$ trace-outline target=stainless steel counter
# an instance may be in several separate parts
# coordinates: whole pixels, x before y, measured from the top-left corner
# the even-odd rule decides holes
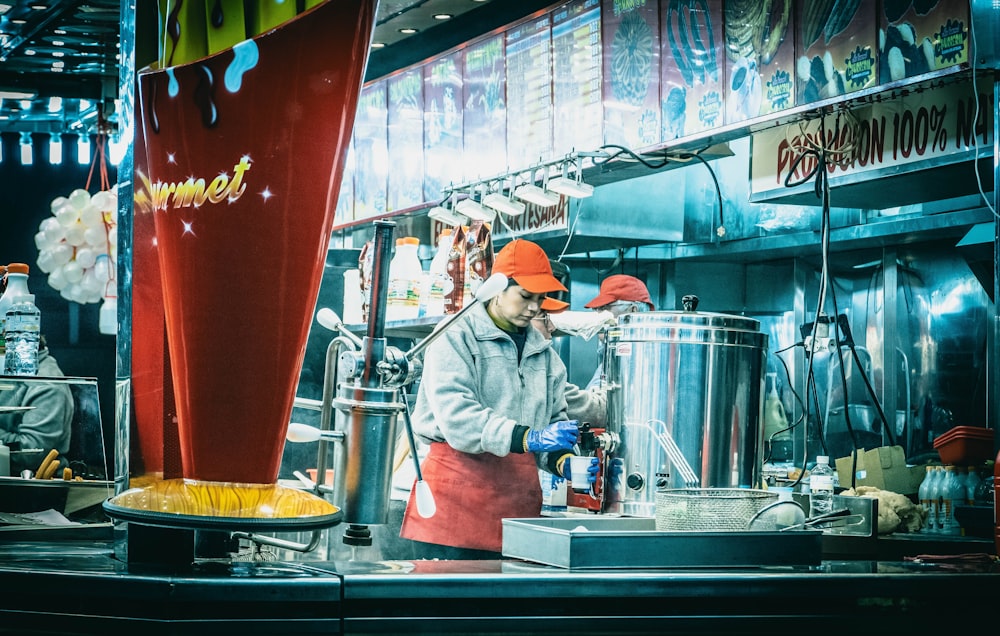
[[[988,558],[952,558],[946,562],[823,560],[819,565],[724,568],[605,569],[578,571],[513,559],[489,561],[201,561],[182,567],[130,564],[118,560],[111,541],[55,542],[0,542],[0,633],[99,634],[139,631],[143,634],[398,634],[402,633],[495,634],[687,634],[770,633],[777,629],[813,629],[820,620],[830,629],[927,633],[998,617],[996,600],[1000,587],[1000,564]]]

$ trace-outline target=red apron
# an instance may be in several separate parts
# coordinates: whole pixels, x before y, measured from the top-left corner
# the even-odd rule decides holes
[[[538,471],[533,454],[510,454],[503,458],[488,453],[471,454],[455,450],[445,442],[434,442],[421,465],[423,479],[431,489],[436,505],[436,514],[430,518],[420,517],[416,510],[415,487],[411,491],[403,521],[400,536],[407,539],[443,545],[500,552],[502,547],[502,518],[534,518],[540,515],[542,499]]]

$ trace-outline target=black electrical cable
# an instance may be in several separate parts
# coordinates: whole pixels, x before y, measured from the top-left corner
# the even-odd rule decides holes
[[[716,192],[717,198],[719,225],[715,232],[716,236],[713,241],[720,239],[725,232],[724,211],[723,199],[720,186],[715,172],[704,158],[697,154],[689,153],[682,158],[693,158],[699,160],[708,169],[709,173],[712,178]]]
[[[714,184],[717,198],[719,226],[716,228],[714,242],[720,239],[725,234],[724,211],[723,199],[719,182],[715,172],[705,158],[696,153],[685,153],[673,159],[673,161],[683,161],[694,159],[700,161],[708,170]],[[657,163],[651,162],[628,148],[617,144],[607,144],[600,147],[599,150],[611,149],[617,151],[602,159],[597,158],[593,160],[595,165],[603,165],[623,155],[627,156],[633,160],[653,170],[661,169],[670,163],[672,159],[668,157]]]
[[[603,165],[623,155],[625,155],[648,168],[655,170],[665,167],[671,161],[668,157],[657,163],[650,162],[630,149],[620,145],[612,144],[607,144],[600,147],[598,150],[613,149],[617,151],[604,158],[594,158],[592,162],[596,165]]]

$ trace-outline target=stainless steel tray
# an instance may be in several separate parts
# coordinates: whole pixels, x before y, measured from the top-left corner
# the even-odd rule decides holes
[[[688,568],[741,568],[786,565],[815,565],[821,562],[823,533],[817,529],[786,532],[755,531],[739,532],[656,532],[654,518],[594,516],[590,517],[516,518],[502,519],[502,552],[504,556],[570,569],[643,568],[683,567]]]

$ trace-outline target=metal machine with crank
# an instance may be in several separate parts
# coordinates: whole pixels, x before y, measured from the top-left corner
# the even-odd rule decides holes
[[[371,297],[366,333],[363,338],[352,333],[332,310],[324,308],[317,313],[320,325],[340,334],[331,341],[327,349],[319,428],[293,423],[289,425],[287,439],[291,442],[318,442],[317,475],[326,475],[330,441],[334,443],[333,464],[335,478],[333,486],[316,482],[313,491],[318,495],[332,493],[333,502],[342,509],[348,526],[343,535],[344,543],[357,546],[371,545],[372,539],[368,525],[387,524],[394,444],[397,436],[397,417],[402,413],[417,477],[415,488],[418,513],[428,518],[435,513],[433,494],[422,478],[404,388],[419,376],[421,369],[419,354],[452,324],[477,304],[488,300],[506,287],[507,277],[497,273],[485,280],[474,294],[473,300],[443,320],[434,331],[406,352],[387,345],[384,335],[386,295],[394,222],[377,221],[374,242]]]
[[[596,456],[600,464],[594,485],[587,491],[581,492],[574,488],[567,489],[567,499],[566,503],[568,507],[584,509],[592,512],[599,513],[603,512],[605,499],[605,481],[612,466],[609,455],[614,452],[619,443],[617,434],[600,427],[593,427],[589,422],[582,422],[580,428],[580,440],[578,444],[580,454]]]

